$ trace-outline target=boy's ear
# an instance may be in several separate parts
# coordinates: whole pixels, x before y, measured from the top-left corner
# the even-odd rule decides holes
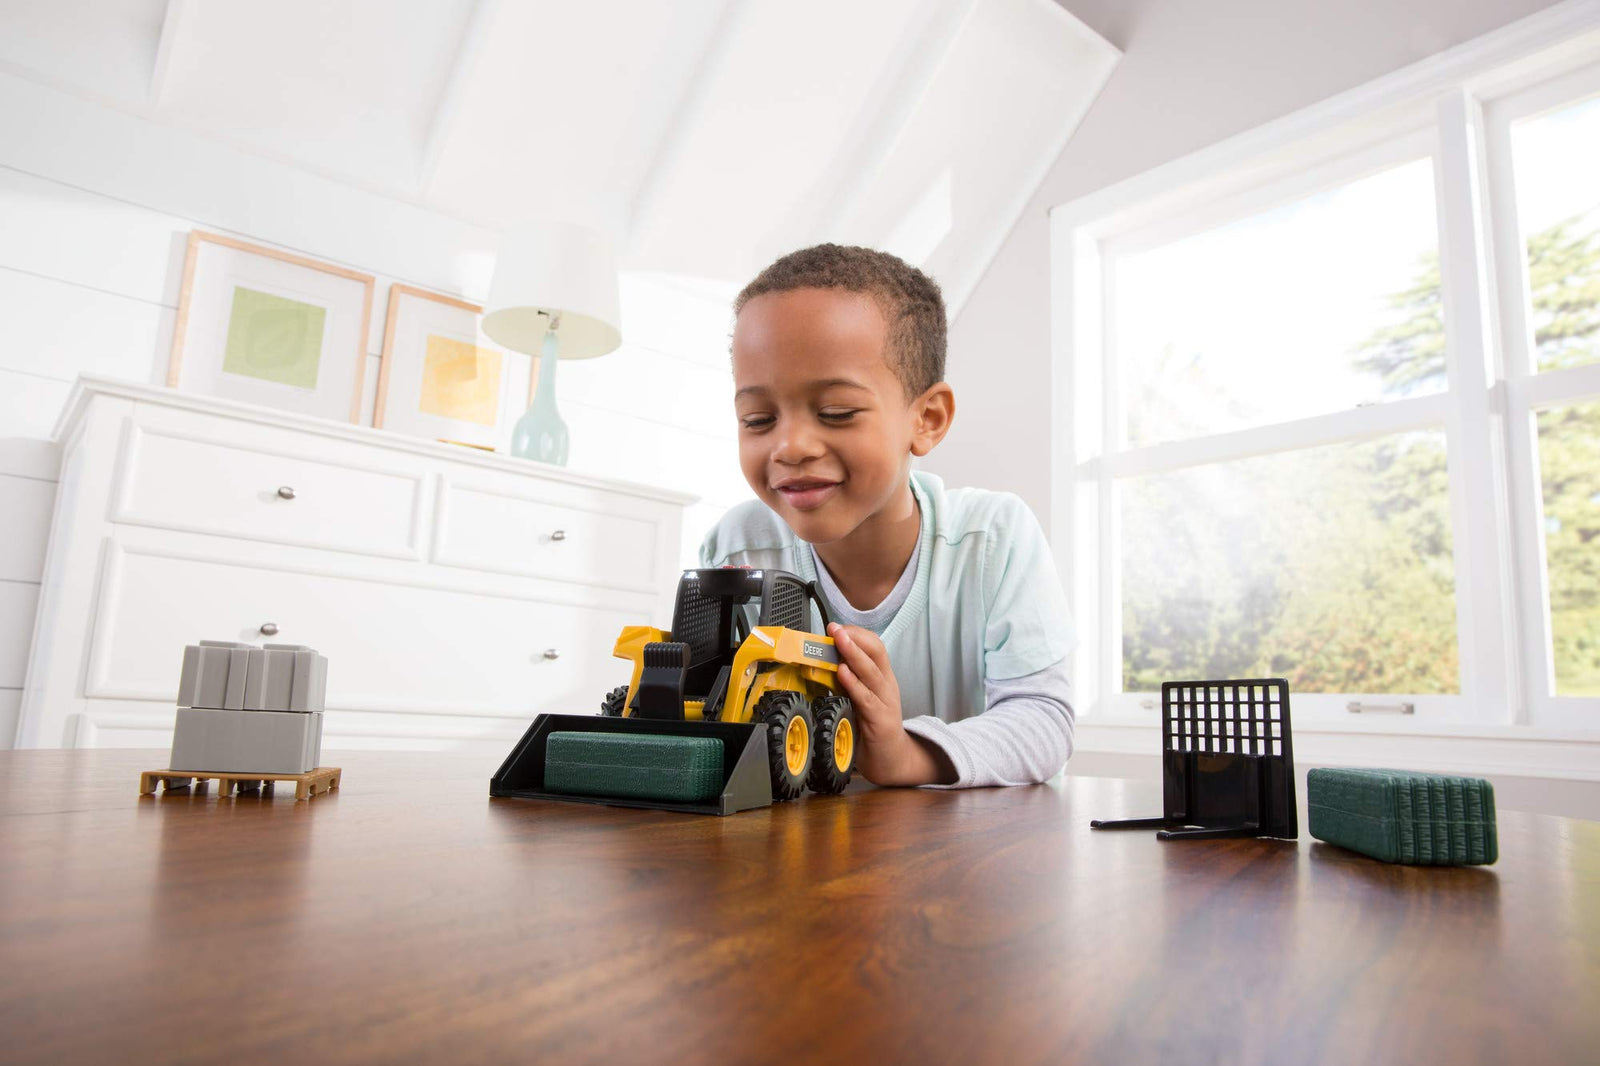
[[[954,417],[954,403],[953,390],[947,382],[940,382],[931,387],[913,402],[913,437],[910,450],[914,456],[925,456],[940,442],[948,432]]]

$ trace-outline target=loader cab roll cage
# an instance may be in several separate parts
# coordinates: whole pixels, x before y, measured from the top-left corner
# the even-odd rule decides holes
[[[735,655],[752,630],[745,605],[757,603],[755,627],[774,626],[803,631],[810,631],[809,606],[815,603],[825,631],[832,618],[816,585],[785,571],[723,567],[684,571],[679,584],[671,631],[662,642],[646,646],[644,673],[631,707],[635,717],[681,719],[683,699],[704,700],[704,714],[711,720],[720,712]]]

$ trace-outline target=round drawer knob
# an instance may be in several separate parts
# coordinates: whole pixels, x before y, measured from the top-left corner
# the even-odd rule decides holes
[[[289,486],[282,486],[277,489],[277,496],[285,500],[292,500],[296,498],[296,492],[294,488]]]
[[[566,539],[567,535],[565,531],[560,529],[557,529],[550,534],[550,540],[555,541],[563,541]]]
[[[543,658],[551,661],[559,659],[560,655],[560,650],[551,647],[543,652]]]
[[[259,630],[260,634],[267,636],[275,636],[279,631],[279,626],[275,623],[271,622],[267,622],[260,625]]]

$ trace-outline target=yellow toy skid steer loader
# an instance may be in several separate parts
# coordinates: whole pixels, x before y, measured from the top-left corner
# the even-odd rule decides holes
[[[785,571],[729,567],[685,571],[679,583],[671,632],[645,626],[624,627],[613,654],[632,663],[631,679],[605,695],[600,716],[540,715],[491,781],[491,795],[550,798],[725,814],[799,796],[805,789],[834,794],[848,786],[854,766],[856,731],[854,708],[837,686],[838,654],[831,638],[809,631],[810,607],[814,602],[826,629],[828,610],[814,586]],[[753,627],[745,608],[756,605]]]

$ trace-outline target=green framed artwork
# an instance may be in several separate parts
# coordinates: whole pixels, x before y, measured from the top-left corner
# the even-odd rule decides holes
[[[321,348],[326,322],[326,307],[254,290],[241,285],[234,287],[222,371],[305,388],[315,389],[321,358]]]
[[[173,387],[322,417],[359,422],[374,281],[372,276],[288,252],[198,230],[189,236],[167,384]]]
[[[494,345],[481,331],[481,307],[464,300],[396,283],[390,288],[373,421],[374,427],[491,450],[503,445],[517,416],[529,405],[537,375],[528,372],[528,394],[521,395],[523,357]]]

